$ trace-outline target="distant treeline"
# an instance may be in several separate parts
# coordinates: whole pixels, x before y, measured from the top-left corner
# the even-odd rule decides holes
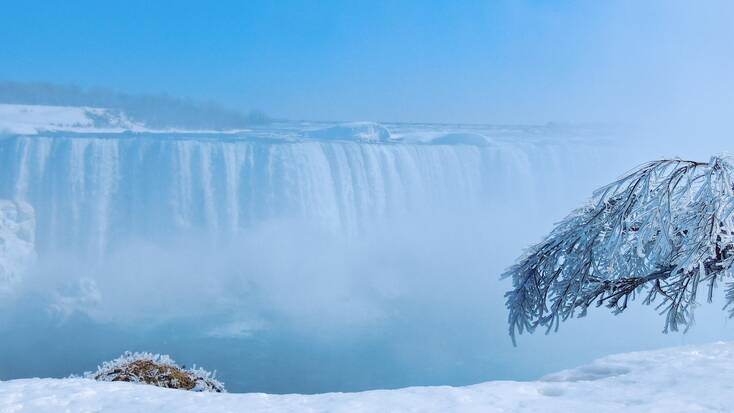
[[[245,113],[225,108],[213,102],[201,102],[164,95],[133,95],[102,88],[87,88],[38,82],[29,83],[25,82],[0,81],[0,103],[70,106],[86,106],[117,109],[126,113],[130,119],[142,123],[152,128],[221,129],[240,128],[255,124],[267,123],[270,119],[261,111],[252,111]]]

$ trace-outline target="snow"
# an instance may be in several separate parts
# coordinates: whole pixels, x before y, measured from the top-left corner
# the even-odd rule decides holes
[[[4,104],[0,104],[0,134],[18,134],[31,135],[47,131],[90,132],[88,131],[103,132],[146,131],[145,127],[128,119],[123,112],[99,108],[86,107]]]
[[[0,135],[37,135],[46,132],[102,133],[138,132],[143,133],[194,133],[201,134],[218,133],[223,134],[240,133],[247,130],[241,129],[223,131],[219,130],[189,130],[173,128],[157,129],[151,128],[142,123],[131,120],[123,111],[103,108],[91,107],[7,104],[0,103]]]
[[[33,260],[35,256],[34,248],[35,228],[34,210],[28,203],[0,200],[0,293],[11,291],[14,285],[21,279],[23,273]]]
[[[606,413],[663,412],[667,413],[714,412],[728,411],[734,402],[734,394],[731,390],[734,377],[734,343],[719,343],[622,354],[605,357],[585,366],[553,374],[532,382],[495,381],[464,387],[417,387],[394,390],[380,390],[355,393],[334,393],[311,395],[227,394],[185,392],[137,384],[114,382],[97,382],[86,379],[23,379],[0,382],[0,411],[10,413],[105,412],[109,413],[167,411],[184,412],[347,412],[351,413],[372,412],[539,412],[554,413],[583,412]]]

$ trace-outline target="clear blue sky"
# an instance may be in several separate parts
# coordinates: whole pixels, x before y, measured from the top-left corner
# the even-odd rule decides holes
[[[162,93],[215,101],[237,109],[259,108],[275,116],[297,119],[363,119],[408,121],[528,122],[618,120],[655,108],[659,102],[687,98],[692,79],[706,76],[695,64],[719,68],[710,76],[721,76],[731,68],[731,29],[732,7],[722,2],[697,3],[695,9],[684,2],[584,1],[346,1],[98,1],[23,1],[3,1],[0,21],[0,79],[107,87],[133,93]]]

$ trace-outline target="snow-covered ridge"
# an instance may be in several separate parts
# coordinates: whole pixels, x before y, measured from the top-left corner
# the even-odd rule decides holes
[[[196,393],[158,388],[139,384],[99,382],[83,379],[25,379],[0,382],[0,412],[39,413],[69,411],[81,413],[102,411],[108,413],[162,411],[209,413],[240,411],[254,412],[442,412],[472,412],[493,413],[528,412],[565,413],[576,412],[613,413],[658,412],[675,413],[731,411],[734,399],[730,384],[734,378],[734,343],[716,343],[707,345],[679,347],[654,351],[621,354],[605,357],[588,365],[550,375],[538,381],[524,382],[496,381],[464,387],[417,387],[394,390],[381,390],[356,393],[333,393],[313,395],[289,395]]]
[[[186,130],[174,128],[156,129],[130,119],[126,113],[120,110],[94,107],[60,106],[8,104],[0,103],[0,135],[35,135],[47,132],[100,133],[117,133],[128,132],[151,133],[223,133],[222,131],[208,130]],[[242,130],[232,130],[225,133],[233,133],[242,132]]]
[[[132,121],[122,112],[108,109],[88,107],[54,106],[32,105],[0,104],[0,134],[19,134],[30,135],[45,132],[63,131],[76,132],[111,132],[134,131],[147,131],[144,125]]]

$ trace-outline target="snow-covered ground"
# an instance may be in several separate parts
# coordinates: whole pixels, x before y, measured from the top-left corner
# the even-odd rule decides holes
[[[155,129],[130,119],[126,113],[120,110],[94,107],[9,104],[0,103],[0,135],[35,135],[47,132],[98,133],[116,133],[129,132],[152,133],[238,133],[244,130],[230,130],[226,131],[214,130],[188,130],[175,128]]]
[[[0,104],[0,133],[30,135],[45,132],[65,131],[72,132],[111,132],[134,131],[147,131],[144,125],[131,121],[124,113],[117,111],[100,108],[82,107],[33,105]]]
[[[463,387],[417,387],[394,390],[381,390],[356,393],[335,393],[312,395],[227,394],[199,393],[164,389],[138,384],[100,382],[83,379],[25,379],[0,382],[0,413],[117,412],[249,412],[347,412],[351,413],[370,412],[504,412],[584,412],[605,413],[662,412],[666,413],[721,412],[733,411],[734,402],[734,343],[716,343],[707,345],[681,347],[652,351],[621,354],[605,357],[585,366],[549,375],[537,381],[527,382],[496,381]]]

